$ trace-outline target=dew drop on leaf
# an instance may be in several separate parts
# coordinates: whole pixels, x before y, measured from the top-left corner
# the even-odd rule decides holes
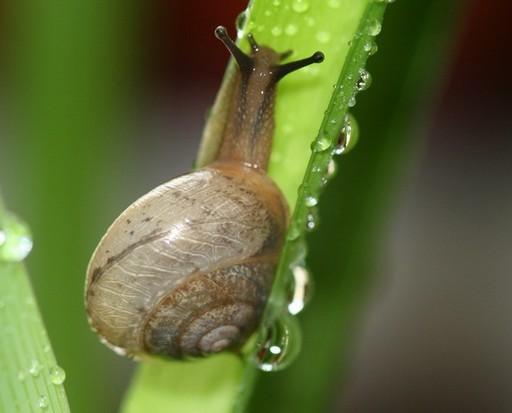
[[[255,356],[254,362],[260,370],[267,372],[277,371],[282,370],[290,365],[294,361],[298,354],[301,346],[301,337],[299,325],[296,319],[288,314],[284,314],[275,321],[271,326],[267,328],[265,339],[261,344]]]
[[[371,36],[376,36],[381,32],[382,26],[380,22],[376,19],[375,19],[370,22],[368,27],[367,28],[367,33]]]
[[[288,307],[288,312],[293,315],[295,315],[301,312],[311,296],[311,285],[310,274],[304,265],[297,264],[297,265],[292,266],[291,270],[292,274],[292,281],[290,284],[290,289]]]
[[[6,213],[0,220],[0,261],[13,261],[18,262],[23,260],[30,252],[33,245],[29,229],[26,225],[13,214]]]
[[[344,119],[344,123],[337,143],[333,151],[333,155],[340,155],[347,152],[353,148],[357,142],[359,133],[359,130],[357,122],[353,116],[349,113],[347,113]]]
[[[372,79],[370,73],[362,67],[359,71],[359,79],[357,80],[356,87],[358,91],[363,91],[369,88],[371,84]]]
[[[311,148],[314,152],[322,152],[330,148],[331,144],[331,140],[327,137],[326,136],[322,136],[318,138],[312,143]]]
[[[304,201],[306,206],[308,207],[312,207],[317,205],[318,204],[318,200],[315,196],[311,195],[307,195],[309,196],[306,196]]]
[[[49,404],[47,396],[43,395],[39,395],[41,396],[38,399],[37,404],[39,408],[44,410],[47,409]]]
[[[55,385],[60,385],[65,381],[66,375],[64,369],[57,365],[50,369],[49,376],[50,374],[50,381]]]
[[[306,217],[306,230],[309,232],[313,231],[318,225],[319,220],[318,211],[318,210],[314,205],[309,207]]]
[[[40,372],[42,368],[41,364],[37,361],[39,360],[33,359],[29,368],[29,372],[32,376],[36,377],[39,376]]]

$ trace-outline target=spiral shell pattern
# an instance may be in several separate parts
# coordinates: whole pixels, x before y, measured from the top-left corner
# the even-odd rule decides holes
[[[175,179],[156,188],[135,202],[116,219],[100,242],[88,266],[85,299],[90,324],[109,345],[128,356],[146,353],[176,357],[204,355],[238,347],[254,330],[259,320],[271,286],[286,225],[287,206],[279,190],[265,174],[255,171],[240,174],[228,165],[214,165]]]

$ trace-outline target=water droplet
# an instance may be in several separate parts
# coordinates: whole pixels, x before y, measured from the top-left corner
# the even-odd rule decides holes
[[[294,24],[288,24],[285,29],[285,33],[290,36],[296,35],[298,31],[298,27]]]
[[[265,9],[264,15],[268,17],[272,15],[272,11],[268,9],[266,11]]]
[[[333,160],[335,159],[330,159],[329,163],[328,163],[326,176],[328,179],[332,178],[335,174],[337,170],[337,166],[335,161]]]
[[[241,38],[243,34],[243,31],[245,24],[247,16],[247,10],[243,10],[237,17],[235,22],[235,26],[237,31],[237,38]]]
[[[376,53],[378,49],[377,45],[374,40],[369,40],[367,41],[366,41],[363,47],[364,47],[364,49],[368,54],[370,56]]]
[[[324,44],[329,42],[331,37],[329,33],[325,31],[321,31],[316,34],[316,38],[320,43],[324,43]]]
[[[370,73],[362,67],[359,71],[359,78],[356,84],[356,87],[358,91],[362,91],[367,89],[370,87],[372,79]]]
[[[327,2],[329,7],[334,8],[339,8],[340,6],[340,1],[338,0],[328,0],[328,2]]]
[[[282,316],[277,320],[267,329],[267,333],[264,342],[260,345],[254,361],[260,370],[267,372],[282,370],[290,365],[295,359],[299,352],[301,344],[301,339],[300,330],[296,319],[288,314]]]
[[[317,205],[318,203],[318,199],[315,197],[311,195],[309,195],[305,197],[305,205],[308,207],[312,207]]]
[[[306,219],[306,229],[310,232],[314,230],[316,228],[318,220],[318,217],[316,209],[312,208],[311,208],[309,213],[307,214]]]
[[[302,265],[295,265],[292,269],[293,281],[291,284],[291,291],[290,298],[288,306],[288,310],[290,314],[295,315],[301,312],[309,299],[311,294],[311,282],[309,273],[307,269]]]
[[[51,350],[51,348],[48,344],[43,347],[43,351],[46,353],[49,353]]]
[[[40,372],[42,368],[41,364],[35,359],[33,360],[32,361],[29,369],[29,373],[33,376],[35,377],[39,376]]]
[[[30,252],[32,248],[32,240],[27,226],[13,214],[6,214],[4,218],[0,222],[0,261],[22,261]]]
[[[300,230],[296,224],[292,224],[289,229],[287,233],[287,240],[292,241],[293,241],[299,238],[300,234]]]
[[[41,409],[45,409],[47,408],[49,404],[47,396],[43,395],[40,395],[40,396],[37,403],[39,408]]]
[[[294,0],[292,4],[292,8],[295,12],[299,13],[303,13],[307,11],[309,8],[309,3],[305,0]]]
[[[330,148],[331,144],[331,140],[327,137],[323,136],[318,138],[312,143],[311,148],[314,152],[322,152]]]
[[[275,8],[276,7],[280,6],[281,2],[280,0],[273,0],[272,4]]]
[[[353,116],[349,113],[347,113],[344,118],[344,122],[338,142],[333,151],[333,155],[339,155],[347,152],[353,148],[357,142],[359,133],[359,130],[357,122]]]
[[[371,36],[376,36],[381,32],[382,26],[380,22],[376,19],[375,19],[370,22],[368,27],[367,29],[367,33]]]
[[[352,96],[349,100],[347,104],[348,104],[348,107],[354,107],[356,104],[356,100],[355,96]]]
[[[19,371],[17,375],[18,380],[20,381],[24,381],[26,377],[25,373],[23,371]]]
[[[56,365],[50,369],[49,376],[50,374],[50,381],[55,385],[60,385],[65,381],[66,375],[65,371],[61,367]]]
[[[282,28],[278,26],[274,26],[271,30],[271,34],[277,37],[278,35],[279,37],[282,33]]]
[[[394,0],[376,0],[377,2],[384,3],[393,3],[396,1]]]

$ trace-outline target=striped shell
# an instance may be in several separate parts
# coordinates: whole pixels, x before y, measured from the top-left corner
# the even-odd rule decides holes
[[[248,168],[240,175],[240,166],[232,167],[227,164],[214,164],[161,185],[142,197],[124,211],[109,228],[93,254],[87,271],[86,290],[86,305],[90,324],[108,344],[122,354],[133,355],[145,353],[176,357],[205,355],[227,349],[237,349],[254,330],[259,320],[272,283],[287,221],[287,206],[279,190],[263,172]]]

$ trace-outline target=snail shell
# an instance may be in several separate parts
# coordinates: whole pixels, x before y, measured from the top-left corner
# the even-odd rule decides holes
[[[87,301],[91,324],[112,345],[125,349],[132,354],[141,353],[164,354],[176,357],[214,352],[239,344],[253,329],[260,315],[271,285],[285,228],[287,211],[281,193],[267,176],[255,170],[249,170],[241,176],[237,168],[216,165],[182,176],[156,188],[135,202],[117,218],[98,245],[88,268]]]
[[[274,84],[285,74],[305,65],[320,61],[318,55],[285,65],[276,65],[281,56],[269,48],[259,47],[251,36],[252,57],[242,53],[227,36],[224,28],[218,28],[215,33],[226,45],[238,62],[240,71],[231,83],[233,89],[225,95],[229,98],[219,151],[212,163],[196,171],[174,179],[154,189],[131,205],[117,218],[104,235],[91,258],[87,272],[85,301],[90,325],[108,345],[120,353],[132,356],[144,353],[176,357],[199,356],[239,347],[257,326],[271,287],[287,224],[288,207],[280,191],[266,173],[273,131]]]

